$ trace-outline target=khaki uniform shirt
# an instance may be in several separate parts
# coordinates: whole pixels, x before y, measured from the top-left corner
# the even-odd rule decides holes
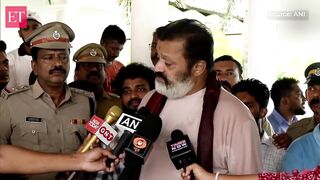
[[[316,125],[317,125],[315,121],[314,122],[313,117],[308,117],[310,118],[306,118],[302,119],[299,121],[290,125],[287,131],[287,133],[292,139],[292,141],[301,136],[309,132],[312,132]]]
[[[56,107],[51,98],[41,87],[36,80],[35,85],[21,87],[14,92],[6,95],[3,90],[1,96],[6,100],[0,105],[0,144],[11,144],[33,150],[44,152],[63,152],[63,153],[76,151],[81,144],[87,133],[84,125],[70,124],[71,119],[83,119],[88,120],[90,117],[89,97],[85,93],[85,91],[70,88],[66,85],[66,94],[60,105]],[[42,177],[30,179],[53,179],[56,173],[52,173],[48,176],[39,175]],[[33,165],[31,161],[29,165]]]
[[[97,99],[97,102],[96,115],[101,118],[104,119],[108,110],[114,105],[116,105],[121,108],[122,107],[122,103],[118,95],[112,94],[114,93],[109,93],[103,92],[103,96],[101,98]]]

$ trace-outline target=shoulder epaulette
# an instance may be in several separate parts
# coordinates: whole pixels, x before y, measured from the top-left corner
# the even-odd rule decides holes
[[[16,94],[30,89],[30,86],[19,86],[17,87],[16,87],[9,89],[4,88],[1,92],[1,97],[5,99],[8,99],[8,97],[14,94]]]
[[[107,94],[113,98],[120,99],[120,96],[116,94],[108,92],[110,93]]]
[[[93,92],[89,92],[81,89],[75,88],[70,87],[70,90],[75,93],[80,94],[82,94],[88,97],[93,98],[94,98],[94,93]]]
[[[306,118],[299,120],[299,121],[294,123],[289,126],[289,128],[295,128],[307,125],[308,124],[312,123],[313,119],[311,118]]]

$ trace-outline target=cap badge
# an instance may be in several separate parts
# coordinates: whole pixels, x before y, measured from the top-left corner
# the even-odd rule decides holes
[[[315,71],[315,75],[318,76],[320,76],[320,68],[317,68]]]
[[[60,33],[56,30],[55,30],[52,35],[52,37],[56,40],[60,38],[61,37]]]
[[[97,51],[95,49],[91,49],[90,53],[88,53],[92,56],[96,56],[97,55]],[[319,70],[320,70],[320,69],[319,68]]]

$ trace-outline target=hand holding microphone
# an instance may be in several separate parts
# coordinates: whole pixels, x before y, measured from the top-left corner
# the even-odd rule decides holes
[[[170,158],[177,170],[183,168],[185,172],[187,166],[191,164],[196,162],[196,156],[192,145],[190,140],[188,136],[183,134],[181,130],[175,129],[177,130],[172,131],[171,136],[171,141],[167,141],[167,147]],[[195,179],[192,173],[190,174],[191,179]]]
[[[77,159],[79,168],[79,170],[84,171],[94,172],[102,170],[107,172],[111,172],[114,171],[115,167],[115,166],[106,167],[104,161],[107,159],[112,159],[116,161],[116,163],[120,160],[116,159],[116,156],[112,155],[110,151],[104,149],[97,147],[99,148],[95,148],[87,152],[83,153],[78,153],[74,154],[75,159]]]
[[[199,165],[195,163],[192,164],[186,167],[186,170],[181,173],[183,180],[190,180],[192,175],[193,175],[199,180],[213,180],[215,177],[216,176],[212,173],[210,173],[208,172]]]

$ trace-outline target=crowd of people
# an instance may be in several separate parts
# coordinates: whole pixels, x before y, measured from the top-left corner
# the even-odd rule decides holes
[[[137,169],[129,178],[145,180],[170,179],[191,179],[193,175],[198,179],[264,179],[286,177],[290,178],[319,177],[320,153],[320,133],[319,129],[320,115],[320,63],[316,62],[307,67],[305,72],[307,90],[304,94],[299,86],[299,81],[291,77],[283,77],[275,80],[270,90],[262,81],[252,78],[244,79],[242,65],[229,54],[213,59],[214,41],[210,30],[198,20],[182,19],[157,28],[153,34],[150,59],[155,67],[149,67],[141,63],[132,63],[125,66],[117,59],[126,41],[126,36],[123,30],[116,25],[109,25],[104,30],[99,43],[89,42],[76,51],[72,59],[76,64],[73,83],[65,84],[70,70],[70,53],[75,35],[73,31],[68,25],[61,22],[51,22],[43,25],[40,18],[35,12],[28,12],[26,28],[20,28],[18,32],[23,42],[18,49],[6,53],[6,42],[0,41],[0,83],[1,87],[0,110],[0,173],[4,173],[6,178],[51,179],[63,179],[72,170],[97,172],[89,175],[78,175],[77,178],[102,179],[118,179],[122,169],[121,158],[112,155],[109,148],[102,143],[95,143],[97,147],[85,153],[77,152],[86,141],[87,131],[84,124],[94,115],[104,118],[111,107],[115,105],[122,108],[123,112],[134,116],[140,107],[145,107],[154,115],[159,116],[162,120],[162,126],[159,138],[155,141],[143,166]],[[189,136],[198,159],[192,164],[187,164],[182,173],[176,169],[170,159],[165,143],[171,139],[171,134],[177,128]],[[314,113],[312,117],[300,120],[296,117],[305,113],[305,101]],[[275,109],[268,115],[267,107],[271,97]],[[107,158],[116,159],[109,167],[104,163]]]

